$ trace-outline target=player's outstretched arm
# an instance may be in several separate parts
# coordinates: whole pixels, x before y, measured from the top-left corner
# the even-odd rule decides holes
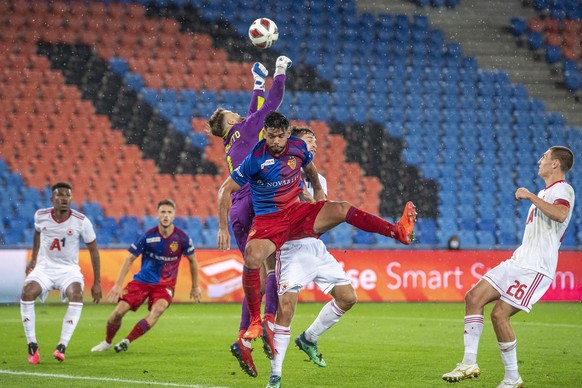
[[[228,224],[228,220],[231,203],[231,195],[240,189],[240,186],[229,176],[224,182],[218,192],[218,209],[219,225],[217,241],[218,249],[225,250],[230,248],[231,237],[229,233]]]
[[[133,263],[137,257],[131,254],[129,254],[125,259],[120,270],[116,281],[114,285],[108,294],[107,298],[110,303],[117,303],[121,294],[123,282],[131,267]]]
[[[189,264],[190,271],[192,283],[190,294],[190,298],[194,300],[195,303],[200,303],[201,299],[201,290],[199,286],[198,279],[199,268],[198,265],[195,253],[187,257]]]
[[[326,199],[325,193],[319,180],[319,175],[315,166],[313,162],[312,162],[307,165],[302,167],[306,175],[307,180],[312,183],[314,194],[313,196],[316,201],[321,201]]]
[[[100,256],[99,251],[97,247],[97,243],[95,241],[86,245],[89,251],[91,260],[94,278],[93,284],[91,289],[91,293],[93,298],[93,303],[99,303],[102,298],[102,293],[100,273]]]
[[[527,188],[521,187],[516,190],[515,196],[517,200],[521,200],[526,199],[531,201],[541,212],[554,221],[561,223],[565,222],[567,218],[569,213],[569,209],[567,206],[560,204],[554,204],[547,202],[533,193],[531,193]]]

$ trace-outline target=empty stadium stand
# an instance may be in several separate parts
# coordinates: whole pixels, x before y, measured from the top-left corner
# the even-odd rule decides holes
[[[95,222],[100,245],[126,245],[146,229],[156,224],[153,211],[158,200],[170,196],[178,201],[177,225],[186,228],[198,246],[214,247],[216,238],[216,193],[226,174],[222,141],[205,133],[205,121],[218,105],[245,113],[252,85],[249,67],[258,59],[272,69],[276,57],[283,53],[295,61],[288,77],[286,97],[280,110],[296,123],[310,125],[318,135],[317,167],[329,181],[329,198],[346,201],[395,221],[407,199],[415,201],[419,209],[418,246],[445,247],[450,235],[457,234],[466,248],[514,247],[519,241],[528,207],[512,199],[516,186],[541,189],[535,166],[537,159],[551,144],[567,144],[578,154],[582,151],[582,134],[559,114],[548,110],[544,100],[531,97],[526,87],[512,82],[507,71],[483,69],[475,58],[465,55],[462,44],[447,39],[426,15],[359,12],[356,1],[333,1],[268,3],[262,13],[275,15],[282,36],[272,50],[258,51],[246,41],[246,31],[262,1],[237,0],[224,8],[220,2],[200,0],[38,2],[11,0],[0,5],[2,15],[0,93],[4,101],[0,126],[0,239],[5,246],[31,245],[33,210],[50,205],[48,184],[60,179],[73,182],[75,205]],[[355,230],[344,224],[321,237],[332,247],[398,248],[392,240]],[[565,247],[582,245],[582,226],[579,209],[563,241]],[[462,1],[415,1],[415,6],[462,10]],[[564,42],[565,21],[549,26],[548,42]],[[529,24],[515,14],[513,31],[517,38],[526,33]],[[569,178],[578,191],[580,166],[576,165]]]

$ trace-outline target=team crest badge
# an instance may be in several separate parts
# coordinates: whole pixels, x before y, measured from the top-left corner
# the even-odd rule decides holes
[[[293,170],[296,168],[296,160],[294,156],[291,156],[288,161],[287,163],[289,167]]]
[[[66,233],[68,236],[72,236],[74,234],[74,230],[72,228],[68,228],[66,232]]]
[[[177,251],[179,247],[179,243],[176,241],[173,242],[169,245],[171,246],[169,246],[172,252],[176,252]]]

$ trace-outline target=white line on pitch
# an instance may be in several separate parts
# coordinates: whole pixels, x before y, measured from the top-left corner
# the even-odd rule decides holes
[[[18,375],[35,376],[39,377],[58,378],[80,380],[105,381],[112,382],[136,384],[142,384],[175,387],[204,388],[225,388],[223,387],[219,387],[200,385],[193,385],[165,382],[145,381],[120,379],[114,378],[83,376],[77,376],[58,374],[50,374],[44,373],[28,372],[5,370],[0,370],[0,374]]]

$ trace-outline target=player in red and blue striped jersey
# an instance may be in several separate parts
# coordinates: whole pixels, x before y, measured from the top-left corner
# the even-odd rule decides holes
[[[265,84],[268,71],[262,64],[257,62],[253,65],[252,72],[255,81],[251,100],[246,117],[242,117],[238,114],[219,107],[211,116],[208,123],[208,132],[223,139],[229,172],[232,173],[242,162],[262,136],[263,123],[267,114],[278,109],[283,99],[285,90],[286,71],[291,65],[291,59],[281,55],[277,60],[271,88],[265,99]],[[230,223],[239,249],[243,254],[254,216],[249,184],[245,184],[238,192],[232,194],[232,205],[230,211]],[[251,354],[251,343],[241,338],[250,325],[250,317],[245,299],[243,300],[239,332],[237,341],[231,345],[231,352],[237,359],[242,369],[252,377],[256,377],[257,373]],[[277,289],[274,268],[274,258],[266,261],[265,271],[262,275],[264,280],[265,308],[265,320],[273,322],[277,308]],[[264,337],[264,350],[269,358],[273,358],[272,332],[266,331]]]
[[[289,240],[318,236],[343,222],[347,222],[356,227],[365,231],[377,233],[396,239],[404,244],[410,244],[414,238],[414,226],[416,219],[416,211],[413,202],[406,203],[403,215],[397,224],[390,223],[379,217],[356,208],[347,202],[326,201],[318,176],[317,169],[311,161],[312,156],[303,140],[291,136],[289,122],[285,116],[277,112],[271,112],[266,118],[264,128],[264,139],[256,145],[251,153],[223,184],[219,191],[219,221],[218,244],[219,249],[228,249],[230,245],[230,237],[227,226],[231,194],[248,182],[250,186],[255,216],[245,249],[243,276],[243,287],[251,317],[251,324],[243,337],[249,339],[260,337],[263,331],[260,316],[260,267],[267,257]],[[301,167],[313,186],[316,203],[298,202],[298,197],[301,192]]]
[[[192,241],[186,233],[172,224],[175,217],[175,203],[167,199],[159,202],[157,208],[159,224],[142,235],[128,248],[129,253],[122,266],[115,284],[108,295],[108,301],[113,302],[119,302],[107,321],[106,334],[105,340],[92,348],[92,352],[110,350],[113,338],[120,328],[123,316],[130,310],[135,311],[148,299],[148,316],[137,323],[127,337],[114,346],[115,352],[126,351],[129,344],[150,330],[155,324],[171,303],[177,279],[180,260],[183,254],[188,259],[192,281],[190,296],[196,303],[200,302],[201,291],[198,285],[198,266]],[[122,291],[123,282],[133,263],[141,254],[142,258],[141,269],[133,278]]]

